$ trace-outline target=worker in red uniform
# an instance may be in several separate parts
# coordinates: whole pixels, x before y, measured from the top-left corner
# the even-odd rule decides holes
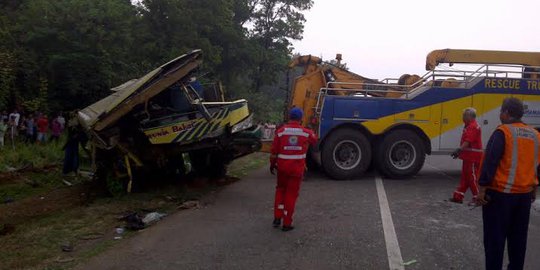
[[[502,123],[494,132],[488,142],[479,180],[480,191],[478,197],[478,203],[483,206],[482,211],[484,243],[486,270],[502,270],[505,247],[507,247],[508,263],[507,269],[518,270],[524,269],[531,205],[536,200],[538,185],[538,170],[540,159],[540,135],[534,128],[523,123],[521,119],[524,114],[524,106],[522,101],[516,98],[508,98],[503,101],[500,113],[500,119]],[[538,266],[530,266],[530,269],[538,269]]]
[[[480,162],[482,157],[482,149],[481,130],[476,120],[476,110],[473,108],[466,108],[463,113],[463,117],[464,127],[460,143],[460,147],[453,152],[451,156],[455,159],[458,158],[463,160],[460,184],[454,192],[450,202],[463,203],[465,192],[470,188],[473,195],[473,202],[475,202],[479,191],[477,181],[479,173]]]
[[[273,226],[278,228],[283,220],[282,231],[289,231],[293,229],[292,222],[296,202],[306,166],[305,159],[309,146],[317,144],[317,137],[311,130],[301,126],[301,121],[303,114],[302,110],[295,107],[290,110],[289,115],[289,122],[276,130],[275,136],[273,142],[270,160],[270,172],[274,175],[277,168],[277,183],[275,197]]]

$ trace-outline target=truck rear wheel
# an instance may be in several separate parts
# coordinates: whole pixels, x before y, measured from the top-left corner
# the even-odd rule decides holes
[[[371,161],[371,149],[370,144],[366,137],[361,133],[352,129],[340,129],[331,134],[325,143],[322,152],[322,165],[327,175],[334,179],[339,180],[350,179],[362,176],[369,166]]]
[[[408,130],[397,130],[390,133],[384,137],[381,143],[377,148],[378,150],[376,154],[376,164],[380,173],[387,177],[399,179],[406,178],[415,175],[423,166],[426,157],[424,145],[420,137],[415,132]]]

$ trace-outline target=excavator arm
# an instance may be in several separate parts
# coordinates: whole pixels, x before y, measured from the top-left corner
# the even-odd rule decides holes
[[[442,63],[447,63],[454,64],[452,63],[473,64],[511,64],[527,66],[540,66],[540,53],[532,52],[499,51],[479,50],[444,49],[442,50],[435,50],[428,54],[426,61],[426,70],[434,70],[436,66]]]
[[[313,124],[316,108],[318,104],[320,89],[327,87],[331,88],[327,94],[336,95],[350,95],[363,90],[382,90],[380,91],[371,91],[369,95],[383,97],[389,95],[383,90],[399,90],[388,87],[380,88],[381,82],[361,76],[346,69],[340,65],[341,56],[339,53],[336,58],[337,64],[323,62],[321,58],[309,55],[299,56],[295,57],[288,65],[289,69],[299,67],[303,68],[302,74],[298,77],[294,79],[290,92],[290,97],[287,105],[288,109],[294,107],[302,108],[305,112],[303,121],[305,125]],[[374,85],[378,85],[377,89],[373,89]]]

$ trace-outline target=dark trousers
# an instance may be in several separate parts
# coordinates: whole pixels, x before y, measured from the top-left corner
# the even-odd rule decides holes
[[[79,161],[78,144],[70,144],[68,143],[65,148],[65,154],[63,168],[63,174],[67,174],[71,172],[77,172],[79,165]]]
[[[486,270],[501,270],[503,266],[504,249],[507,241],[509,261],[508,270],[523,270],[527,244],[527,239],[531,205],[531,194],[507,194],[489,190],[485,193],[490,197],[489,203],[483,207],[482,215],[483,219],[484,242]]]

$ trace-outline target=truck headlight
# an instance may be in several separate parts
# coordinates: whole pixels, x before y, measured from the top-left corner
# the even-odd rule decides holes
[[[249,115],[249,116],[237,124],[232,127],[232,133],[236,133],[249,128],[253,125],[253,115]]]

